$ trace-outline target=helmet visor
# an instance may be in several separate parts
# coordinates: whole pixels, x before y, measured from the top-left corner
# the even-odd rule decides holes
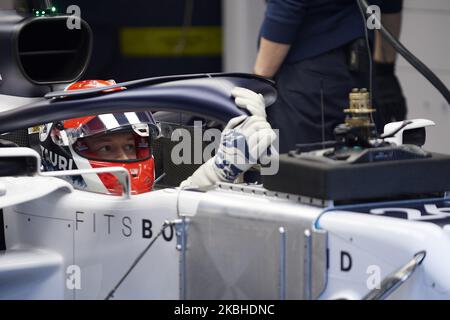
[[[80,125],[79,127],[67,130],[70,139],[74,141],[79,138],[83,138],[106,133],[123,130],[125,128],[131,128],[139,135],[145,137],[151,136],[155,138],[157,134],[157,129],[155,121],[151,113],[149,112],[127,112],[123,113],[104,114],[93,117],[88,121]]]

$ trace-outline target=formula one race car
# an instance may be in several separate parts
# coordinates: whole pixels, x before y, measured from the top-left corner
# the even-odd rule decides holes
[[[269,104],[276,99],[276,89],[271,81],[245,74],[204,74],[151,78],[82,91],[48,91],[49,86],[74,82],[81,76],[86,66],[91,41],[88,26],[73,34],[68,34],[62,17],[0,19],[15,23],[15,28],[1,28],[0,41],[16,49],[0,82],[0,130],[3,138],[0,157],[0,299],[385,299],[449,299],[450,233],[450,156],[428,152],[422,148],[425,140],[425,127],[434,124],[426,120],[414,120],[386,125],[384,135],[374,136],[366,90],[356,90],[351,93],[346,123],[336,129],[336,143],[307,150],[299,149],[280,156],[278,173],[266,176],[254,183],[220,183],[207,187],[179,188],[179,184],[199,166],[174,164],[169,159],[175,143],[170,138],[177,129],[200,130],[200,135],[209,128],[221,128],[230,119],[243,113],[230,98],[230,90],[237,85],[261,93]],[[29,128],[60,120],[116,112],[137,112],[151,109],[163,136],[152,144],[155,154],[156,181],[153,192],[131,194],[130,173],[122,168],[99,168],[44,172],[41,168],[41,156],[34,150],[36,134],[27,135]],[[122,186],[121,197],[76,189],[61,176],[95,175],[107,172],[115,175]],[[63,45],[78,44],[72,48],[56,48],[31,40],[44,29],[67,38]],[[68,54],[78,58],[73,65],[61,65],[46,73],[36,64],[59,54]],[[68,165],[55,157],[55,165]],[[194,120],[200,120],[200,127],[193,125]]]

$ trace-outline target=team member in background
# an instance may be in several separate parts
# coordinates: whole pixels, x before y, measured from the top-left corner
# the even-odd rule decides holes
[[[257,75],[272,78],[277,82],[278,92],[278,101],[267,110],[268,120],[274,128],[279,129],[280,152],[286,152],[295,148],[298,143],[311,143],[333,139],[333,129],[344,120],[343,110],[348,104],[348,93],[355,87],[369,87],[369,74],[368,55],[364,37],[366,25],[356,0],[269,0],[262,27],[258,53],[254,69]],[[394,73],[395,50],[383,41],[378,33],[374,36],[370,31],[370,36],[374,43],[374,80],[373,96],[376,109],[375,119],[379,132],[385,123],[404,119],[406,115],[406,104],[398,81]],[[381,21],[397,38],[400,33],[402,0],[377,0],[369,3],[380,6],[382,12]]]

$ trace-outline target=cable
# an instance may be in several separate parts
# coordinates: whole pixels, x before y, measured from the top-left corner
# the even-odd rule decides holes
[[[164,171],[158,178],[154,180],[154,184],[152,185],[155,185],[163,179],[166,175],[166,174]]]
[[[366,45],[367,50],[368,54],[369,70],[369,90],[370,106],[373,106],[372,94],[373,90],[373,70],[372,51],[370,45],[369,36],[368,31],[366,25],[366,16],[364,12],[363,8],[359,1],[358,0],[358,5],[362,16],[364,29]]]
[[[173,225],[175,223],[166,220],[163,224],[159,232],[155,237],[143,251],[139,255],[135,260],[133,263],[116,285],[109,293],[106,297],[105,300],[109,300],[109,299],[113,298],[115,293],[119,287],[124,281],[128,276],[134,268],[144,256],[154,243],[162,234],[166,228]]]
[[[376,21],[379,22],[380,28],[379,30],[386,41],[406,60],[420,73],[443,95],[448,104],[450,104],[450,91],[442,81],[422,62],[415,56],[400,42],[383,26],[376,16],[375,17]],[[357,0],[359,7],[365,9],[367,17],[372,17],[367,11],[369,6],[366,0]]]
[[[361,5],[358,0],[358,4],[363,22],[363,26],[364,30],[366,46],[368,55],[369,69],[369,102],[371,107],[373,107],[373,69],[372,50],[370,44],[368,31],[366,25],[366,20],[365,16],[364,11]],[[373,116],[373,113],[370,113],[370,118],[372,123],[375,123]],[[378,135],[378,128],[375,126],[376,135]]]
[[[322,147],[325,148],[325,117],[324,112],[325,114],[324,105],[324,92],[323,83],[323,79],[320,79],[320,86],[321,104],[321,117],[322,135]]]

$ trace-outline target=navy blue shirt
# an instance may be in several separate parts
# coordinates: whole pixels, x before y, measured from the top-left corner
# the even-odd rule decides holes
[[[274,42],[292,45],[285,62],[290,63],[297,62],[326,52],[339,47],[356,39],[364,36],[364,26],[362,17],[356,0],[268,0],[267,7],[264,21],[261,28],[261,36]],[[369,3],[379,5],[382,13],[398,13],[402,10],[403,0],[373,0]]]

